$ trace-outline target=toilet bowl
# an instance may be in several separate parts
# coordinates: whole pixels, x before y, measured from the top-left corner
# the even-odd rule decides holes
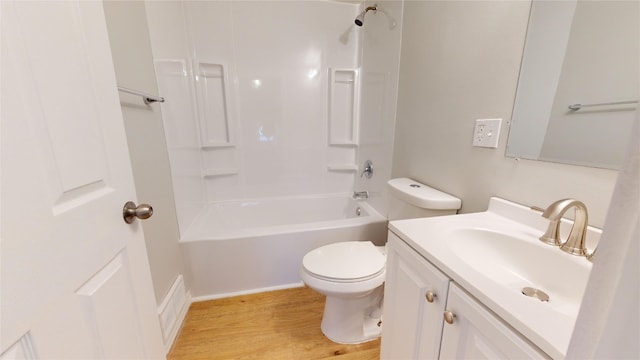
[[[325,306],[321,326],[322,332],[331,340],[338,343],[351,344],[361,343],[378,338],[381,332],[382,309],[386,256],[383,246],[375,246],[371,241],[350,241],[326,245],[313,250],[304,256],[300,270],[300,275],[303,282],[312,289],[326,296]],[[389,218],[395,220],[405,218],[423,217],[455,214],[462,204],[459,199],[408,178],[401,178],[388,181],[390,191]]]
[[[301,278],[306,285],[327,297],[321,325],[322,332],[331,340],[338,343],[353,344],[368,341],[379,337],[380,331],[381,311],[386,258],[383,247],[377,247],[370,241],[350,241],[331,244],[318,248],[306,254],[303,259],[300,274]]]

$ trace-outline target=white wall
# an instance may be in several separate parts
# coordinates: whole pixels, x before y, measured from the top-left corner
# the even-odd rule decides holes
[[[366,1],[363,6],[377,4],[379,10],[375,13],[369,11],[365,17],[364,25],[356,30],[362,33],[362,52],[361,73],[362,79],[358,159],[357,164],[361,167],[366,160],[372,160],[374,167],[374,176],[370,179],[357,175],[355,187],[357,191],[367,190],[370,196],[368,202],[382,214],[387,214],[387,182],[391,176],[394,132],[396,120],[396,112],[400,56],[400,49],[402,33],[402,15],[403,1]]]
[[[330,114],[329,89],[331,69],[357,69],[359,62],[359,34],[353,22],[358,11],[358,4],[328,1],[188,1],[146,1],[154,57],[161,91],[167,95],[168,101],[163,107],[176,189],[176,197],[181,229],[188,225],[205,201],[345,192],[353,192],[356,169],[357,138],[338,144],[331,144],[328,133],[328,118]],[[332,129],[345,132],[347,138],[352,128],[349,124],[338,124]],[[335,88],[343,92],[355,87],[340,83]]]
[[[508,126],[503,126],[499,149],[475,148],[471,146],[475,118],[503,118],[506,122],[511,118],[530,5],[524,1],[486,1],[478,2],[456,1],[407,1],[404,10],[397,120],[392,173],[394,177],[407,176],[464,199],[461,212],[465,213],[485,210],[490,196],[498,196],[523,204],[543,207],[560,198],[573,197],[584,201],[589,208],[590,224],[602,227],[616,178],[616,171],[508,158],[504,156]]]
[[[156,300],[160,304],[177,277],[184,272],[182,260],[177,241],[179,236],[165,139],[160,110],[158,104],[146,106],[140,97],[121,93],[121,103],[138,201],[151,204],[155,210],[152,217],[142,222]],[[144,6],[141,2],[120,2],[106,1],[104,6],[117,82],[121,86],[154,94],[158,93],[152,59]]]

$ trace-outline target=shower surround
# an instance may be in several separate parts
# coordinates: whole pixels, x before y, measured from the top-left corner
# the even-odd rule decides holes
[[[168,101],[162,107],[171,162],[180,229],[183,234],[206,203],[234,199],[353,192],[357,167],[357,112],[361,29],[355,27],[354,19],[359,11],[358,4],[327,1],[191,1],[148,1],[146,5],[159,88]]]
[[[184,278],[197,298],[209,298],[295,285],[303,254],[315,246],[333,242],[366,239],[384,243],[386,207],[385,196],[386,182],[390,176],[399,61],[402,2],[394,1],[377,2],[379,11],[369,13],[363,27],[356,26],[354,20],[368,4],[324,0],[316,1],[145,1],[159,91],[167,100],[162,106],[183,254],[188,271]],[[319,203],[348,198],[355,190],[368,192],[366,217],[344,216],[344,210],[322,213],[329,221],[316,230],[317,221],[303,227],[295,222],[271,224],[268,236],[246,235],[251,229],[239,228],[234,233],[219,224],[221,217],[232,223],[245,223],[249,213],[228,211],[230,205],[295,203],[301,215]],[[375,170],[373,178],[360,177],[364,160],[373,160]],[[267,211],[260,222],[291,210],[276,206]],[[209,217],[212,207],[225,212],[223,216]],[[225,272],[206,267],[221,266],[228,259]],[[227,231],[224,238],[217,236],[221,228]]]

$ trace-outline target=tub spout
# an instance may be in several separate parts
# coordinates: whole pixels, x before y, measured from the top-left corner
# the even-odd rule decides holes
[[[368,191],[362,191],[358,192],[354,192],[353,194],[353,198],[356,199],[367,199],[369,196]]]

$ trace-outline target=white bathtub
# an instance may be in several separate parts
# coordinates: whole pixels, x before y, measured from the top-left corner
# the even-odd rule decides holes
[[[369,240],[381,246],[386,240],[387,220],[364,201],[357,201],[343,195],[268,199],[212,203],[206,206],[180,240],[187,270],[186,277],[195,301],[302,285],[298,272],[303,256],[309,251],[320,246],[337,242],[356,240]]]

